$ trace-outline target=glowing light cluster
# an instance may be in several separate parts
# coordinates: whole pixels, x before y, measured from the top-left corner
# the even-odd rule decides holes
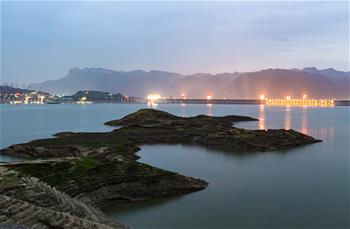
[[[281,99],[273,99],[267,98],[264,94],[260,94],[259,98],[260,98],[262,104],[268,105],[283,106],[287,105],[288,106],[334,106],[335,104],[334,99],[309,99],[307,94],[303,94],[302,99],[300,98],[292,98],[292,96],[288,95]]]
[[[151,101],[155,101],[161,99],[161,95],[159,94],[149,94],[147,97],[148,100]]]
[[[157,100],[158,100],[162,98],[160,94],[150,94],[145,98],[149,101],[147,101],[148,106],[152,107],[156,107],[158,104],[157,105]]]
[[[332,99],[305,99],[307,98],[299,99],[286,98],[284,99],[266,99],[265,102],[266,105],[270,105],[283,106],[287,105],[290,106],[334,106],[334,100]]]

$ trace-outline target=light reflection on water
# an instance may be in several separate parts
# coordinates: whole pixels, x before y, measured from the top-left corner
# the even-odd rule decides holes
[[[302,120],[301,127],[300,131],[305,134],[308,134],[308,121],[307,110],[307,106],[303,106],[302,109]]]
[[[213,104],[208,103],[207,105],[206,103],[207,109],[207,115],[209,116],[213,116],[213,110],[212,106],[213,108]]]
[[[216,116],[233,114],[250,116],[259,118],[259,122],[241,122],[234,125],[238,127],[253,129],[284,128],[298,130],[323,140],[323,142],[296,148],[288,151],[251,154],[232,154],[216,150],[211,150],[200,147],[172,145],[163,145],[143,146],[139,153],[141,157],[140,161],[162,168],[207,180],[209,184],[208,188],[202,191],[183,196],[178,199],[171,198],[168,203],[160,206],[152,201],[146,203],[122,205],[106,209],[106,213],[110,216],[130,224],[137,228],[165,228],[170,226],[174,228],[348,228],[349,200],[349,129],[348,108],[334,108],[330,109],[298,107],[240,106],[223,106],[213,105],[209,113],[208,107],[188,106],[186,115],[191,116],[197,114],[205,109],[208,114]],[[169,109],[172,113],[176,113],[176,108],[164,107],[161,109]]]
[[[316,130],[310,130],[309,134],[313,136],[318,136],[318,138],[323,139],[328,141],[333,140],[335,129],[332,127],[328,127],[326,128],[320,128]]]
[[[285,114],[284,125],[284,129],[288,130],[291,129],[291,121],[292,123],[291,116],[291,108],[290,106],[286,106]]]
[[[261,119],[257,122],[240,122],[234,126],[252,129],[291,128],[323,140],[323,142],[293,149],[285,152],[270,152],[247,155],[229,154],[224,152],[197,147],[179,146],[143,146],[141,153],[141,161],[162,168],[209,181],[209,186],[205,190],[176,198],[118,206],[107,213],[110,217],[129,224],[136,228],[163,228],[167,227],[180,228],[216,228],[220,227],[231,228],[282,228],[349,228],[349,107],[322,108],[318,107],[277,107],[246,105],[185,105],[175,104],[171,105],[159,104],[157,108],[180,116],[190,116],[205,114],[217,116],[230,115],[245,115]],[[101,125],[106,121],[116,119],[147,106],[140,104],[92,104],[87,106],[71,105],[1,106],[1,148],[11,144],[20,143],[39,138],[48,137],[59,131],[108,131],[113,128]]]
[[[312,136],[315,136],[321,139],[332,139],[334,136],[334,127],[330,126],[319,128],[309,128],[308,125],[309,118],[308,111],[309,108],[306,106],[301,107],[300,115],[294,116],[296,115],[292,116],[293,110],[290,106],[285,106],[285,109],[283,111],[284,115],[283,120],[283,128],[288,130],[289,129],[294,129],[299,131],[305,134],[308,134]],[[264,105],[259,105],[259,113],[258,117],[259,121],[258,120],[257,126],[253,123],[245,123],[245,122],[237,124],[243,128],[246,124],[248,128],[255,129],[264,129],[273,128],[266,126],[266,109],[270,108]],[[271,119],[268,123],[271,124]],[[280,128],[278,127],[273,127],[274,128]],[[315,108],[310,108],[313,109]]]
[[[185,103],[181,103],[180,106],[180,116],[182,117],[186,117],[187,116],[186,109],[186,104]]]
[[[259,106],[259,129],[266,129],[265,124],[265,107],[263,104]]]

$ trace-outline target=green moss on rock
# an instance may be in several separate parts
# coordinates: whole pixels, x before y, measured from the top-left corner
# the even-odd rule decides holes
[[[48,161],[40,163],[26,163],[9,166],[18,171],[20,176],[33,176],[50,185],[57,187],[63,187],[71,183],[80,184],[87,182],[101,181],[110,177],[114,177],[121,180],[125,178],[125,181],[134,177],[151,176],[162,174],[172,174],[170,172],[131,160],[125,161],[100,161],[87,157],[78,159],[52,161]]]

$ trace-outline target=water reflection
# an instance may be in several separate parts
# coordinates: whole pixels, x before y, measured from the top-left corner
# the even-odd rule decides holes
[[[147,105],[148,108],[151,108],[156,109],[158,106],[158,104],[153,102],[148,102]]]
[[[181,103],[180,107],[181,115],[182,117],[186,117],[187,115],[186,104],[185,103]]]
[[[103,209],[104,213],[108,215],[118,221],[120,217],[128,216],[128,214],[138,214],[138,212],[142,212],[156,208],[160,208],[164,205],[168,205],[177,200],[181,200],[184,196],[174,196],[172,197],[166,197],[159,199],[152,200],[143,202],[138,202],[130,204],[131,203],[124,203],[111,206],[108,207]],[[115,212],[118,212],[117,217],[116,216]]]
[[[209,116],[213,116],[212,108],[212,104],[208,104],[210,103],[206,104],[207,108],[207,115]]]
[[[303,106],[301,125],[301,132],[305,134],[308,134],[308,121],[307,110],[307,106]]]
[[[119,221],[127,223],[136,228],[169,228],[169,224],[176,228],[217,228],[221,226],[228,228],[296,228],[349,228],[348,216],[349,212],[349,147],[348,143],[349,133],[349,107],[321,108],[309,107],[304,110],[298,107],[273,107],[265,106],[261,108],[257,106],[223,105],[208,106],[187,104],[183,109],[185,115],[196,115],[205,113],[217,115],[231,114],[246,115],[253,117],[264,117],[264,128],[282,128],[286,124],[298,130],[305,128],[309,135],[324,140],[324,142],[294,149],[287,152],[281,151],[252,154],[231,154],[194,147],[171,146],[167,148],[157,146],[143,147],[139,154],[142,162],[164,169],[203,179],[209,182],[208,189],[181,196],[181,198],[152,201],[115,207],[115,211],[109,211],[108,215]],[[77,131],[81,128],[85,128],[89,131],[109,131],[101,123],[121,117],[146,106],[138,104],[106,104],[86,106],[82,114],[80,106],[66,104],[54,106],[8,106],[7,115],[3,115],[1,133],[2,146],[50,136],[50,134],[66,130]],[[167,112],[183,112],[173,105],[162,104],[158,106]],[[259,122],[242,122],[239,126],[243,128],[249,127],[259,128]],[[85,115],[88,126],[79,126],[79,120]],[[44,109],[39,116],[38,109]],[[5,112],[3,104],[0,111]],[[20,111],[27,108],[26,112]]]
[[[265,107],[262,103],[262,105],[260,105],[259,110],[259,129],[266,129],[265,126]]]
[[[286,106],[285,114],[284,125],[284,129],[288,130],[291,129],[291,108],[290,106]]]
[[[334,139],[334,131],[335,133],[334,127],[327,127],[323,128],[320,128],[312,130],[309,130],[309,134],[313,136],[323,140],[327,140]]]
[[[0,163],[5,162],[13,162],[27,160],[27,158],[22,158],[13,156],[1,155],[0,156]]]

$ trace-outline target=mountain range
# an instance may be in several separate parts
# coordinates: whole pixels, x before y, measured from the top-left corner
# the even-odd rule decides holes
[[[320,70],[312,67],[301,69],[270,69],[253,72],[242,72],[213,74],[203,73],[199,73],[188,75],[163,71],[145,71],[141,70],[127,71],[118,71],[100,68],[83,68],[85,69],[74,68],[70,69],[67,75],[59,79],[29,85],[30,89],[43,90],[55,94],[72,94],[80,90],[89,90],[104,91],[112,93],[120,92],[125,95],[131,96],[144,97],[151,93],[157,93],[163,96],[178,98],[183,94],[188,98],[204,98],[210,94],[214,98],[237,98],[248,99],[258,98],[260,94],[264,94],[267,98],[281,98],[288,95],[297,98],[301,98],[305,93],[311,98],[326,98],[349,99],[350,72],[338,71],[332,68]]]

